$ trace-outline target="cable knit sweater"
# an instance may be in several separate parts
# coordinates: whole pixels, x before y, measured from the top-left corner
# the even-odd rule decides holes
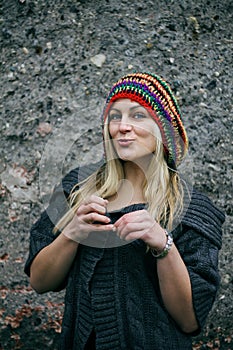
[[[84,349],[93,328],[96,336],[96,350],[121,350],[186,350],[191,349],[191,336],[182,332],[167,312],[161,297],[156,269],[156,260],[150,253],[146,253],[146,244],[141,240],[136,240],[123,246],[112,248],[95,248],[80,244],[78,248],[77,254],[67,279],[60,289],[66,286],[65,308],[61,338],[61,350],[67,350],[71,349],[80,350]],[[224,215],[211,202],[207,197],[193,190],[192,198],[182,221],[173,232],[174,241],[183,259],[188,270],[192,287],[193,304],[200,331],[203,326],[214,301],[219,282],[218,265],[218,252],[221,247],[221,226],[224,221]],[[41,217],[32,227],[30,238],[30,252],[25,267],[25,272],[30,276],[30,266],[37,253],[44,247],[52,242],[55,238],[52,232],[55,222],[63,215],[67,208],[66,199],[73,186],[91,173],[98,165],[91,166],[73,170],[65,177],[60,185],[56,187],[47,210],[42,213]],[[143,209],[146,204],[134,204],[126,207],[117,212],[107,213],[113,223],[122,215],[131,211]]]

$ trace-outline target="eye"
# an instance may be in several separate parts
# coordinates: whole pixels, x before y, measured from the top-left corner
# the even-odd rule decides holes
[[[144,113],[140,112],[137,112],[133,114],[133,118],[136,119],[142,119],[147,117]]]
[[[121,120],[121,114],[117,113],[111,113],[109,116],[109,121],[116,121]]]

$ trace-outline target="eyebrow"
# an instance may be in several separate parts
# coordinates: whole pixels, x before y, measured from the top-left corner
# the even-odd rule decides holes
[[[130,107],[130,111],[134,109],[138,108],[142,107],[140,108],[145,108],[143,106],[139,105],[135,106]],[[109,113],[113,110],[120,112],[122,111],[118,109],[113,107],[113,108],[110,109]]]

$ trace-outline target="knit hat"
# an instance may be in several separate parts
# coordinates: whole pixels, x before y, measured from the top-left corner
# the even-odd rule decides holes
[[[107,98],[103,114],[103,124],[106,120],[112,103],[119,99],[127,98],[138,103],[148,110],[148,111],[157,124],[161,132],[165,155],[168,166],[174,169],[180,164],[188,149],[188,138],[183,123],[182,123],[180,110],[177,102],[168,84],[160,77],[154,74],[146,73],[132,73],[124,76],[113,85]]]

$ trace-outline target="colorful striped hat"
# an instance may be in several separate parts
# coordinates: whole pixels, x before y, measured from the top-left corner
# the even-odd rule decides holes
[[[128,98],[139,103],[148,110],[160,129],[161,134],[164,147],[165,156],[168,166],[174,169],[180,164],[188,149],[188,138],[183,123],[182,123],[180,110],[177,102],[168,84],[160,77],[154,74],[146,73],[132,73],[124,76],[113,85],[107,98],[103,114],[103,122],[107,121],[106,120],[112,103],[121,98]]]

